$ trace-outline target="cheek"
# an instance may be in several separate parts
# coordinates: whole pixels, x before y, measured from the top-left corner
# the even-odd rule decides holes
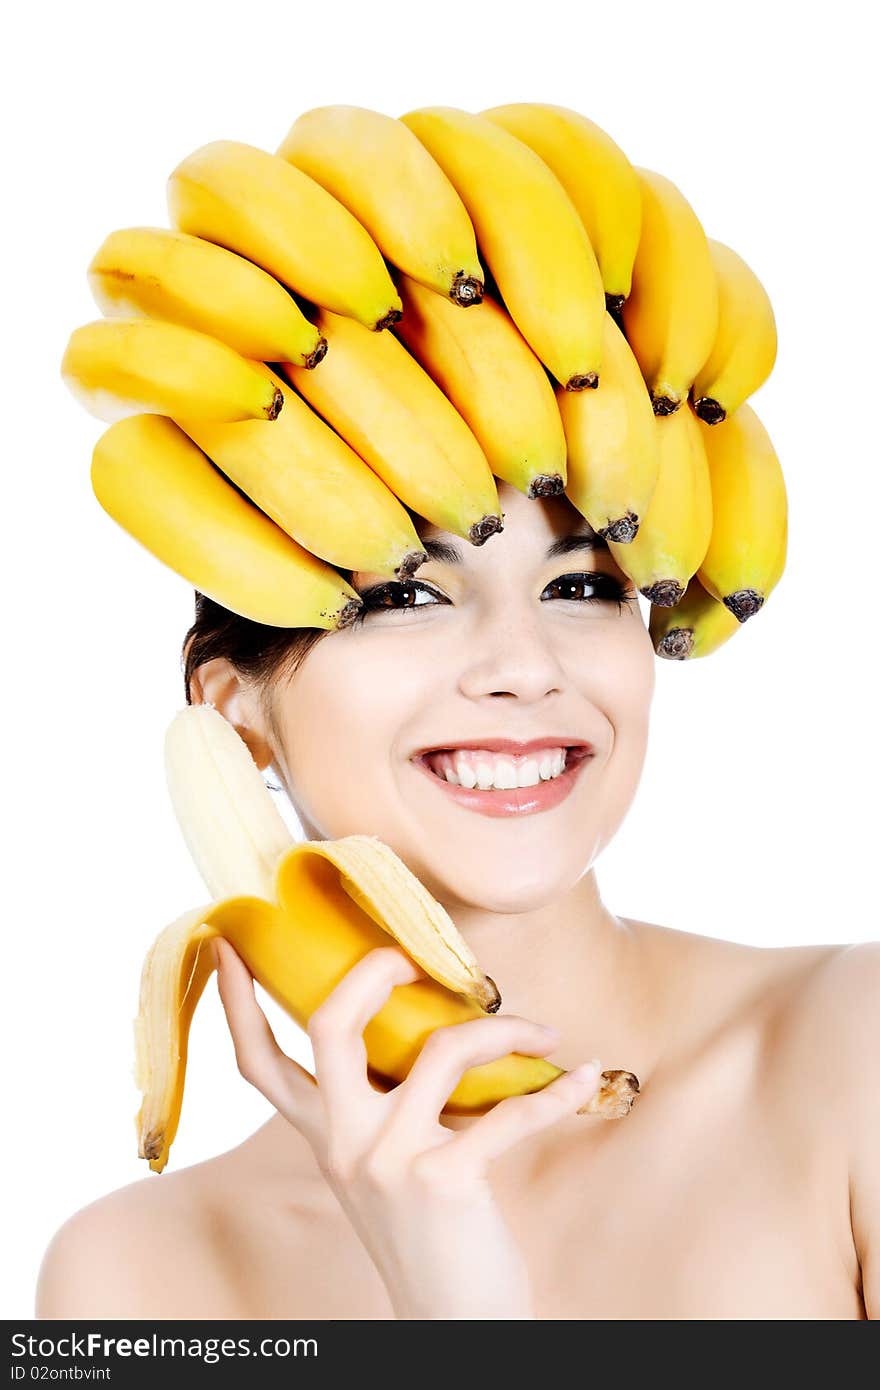
[[[340,633],[322,640],[309,654],[291,681],[276,697],[275,721],[283,747],[292,800],[323,839],[358,833],[382,833],[383,809],[393,792],[392,759],[412,711],[422,707],[427,694],[401,643],[359,642],[356,633]]]

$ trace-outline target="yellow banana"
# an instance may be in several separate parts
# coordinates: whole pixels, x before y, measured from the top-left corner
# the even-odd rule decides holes
[[[687,399],[691,384],[711,352],[718,325],[718,292],[716,276],[706,235],[692,207],[673,182],[658,173],[636,166],[642,194],[642,227],[634,267],[631,293],[621,311],[626,337],[638,361],[652,398],[656,414],[673,413]]]
[[[774,313],[768,294],[754,272],[738,254],[725,244],[709,238],[709,246],[718,281],[719,317],[717,332],[709,357],[695,377],[692,389],[692,397],[697,415],[708,424],[719,423],[732,413],[767,379],[775,363],[777,351],[777,333]]]
[[[341,575],[297,544],[230,484],[187,436],[171,420],[155,415],[140,415],[111,424],[95,446],[91,469],[92,488],[101,506],[123,528],[163,563],[222,606],[256,622],[273,626],[333,628],[347,626],[361,606],[360,597]]]
[[[169,178],[168,195],[171,220],[176,227],[245,256],[306,299],[357,319],[373,330],[387,327],[400,317],[400,301],[378,247],[358,220],[320,185],[280,157],[239,142],[217,141],[200,148],[181,162]]]
[[[781,466],[770,437],[752,407],[745,402],[722,423],[712,426],[698,422],[708,460],[712,496],[713,522],[709,545],[699,567],[700,582],[715,598],[724,603],[741,623],[758,611],[766,598],[787,516],[787,492]]]
[[[456,312],[454,305],[403,274],[397,277],[405,314],[394,331],[463,417],[481,445],[494,475],[507,481],[532,498],[556,495],[563,491],[567,475],[565,438],[552,387],[545,371],[507,313],[493,298],[485,296],[478,312],[465,316]]]
[[[263,422],[275,420],[284,401],[280,391],[257,366],[220,341],[196,330],[156,320],[136,319],[98,320],[75,329],[70,338],[62,362],[62,375],[71,392],[95,416],[110,423],[141,412],[168,415],[185,413],[192,419],[230,422],[261,418]]]
[[[568,447],[568,469],[567,496],[598,533],[623,545],[632,543],[649,506],[657,483],[660,465],[660,452],[656,419],[639,367],[622,333],[609,312],[605,312],[602,381],[596,392],[568,393],[557,387],[557,398]]]
[[[434,159],[402,122],[379,112],[351,105],[333,105],[308,110],[297,118],[277,153],[320,184],[360,221],[388,261],[426,286],[464,307],[478,303],[483,295],[484,281],[471,220],[456,190]]]
[[[707,550],[712,526],[712,501],[707,460],[699,423],[687,405],[672,415],[655,417],[654,423],[659,445],[659,474],[653,495],[637,534],[629,544],[621,544],[609,539],[609,548],[619,566],[654,605],[670,607],[680,603],[690,579],[697,570]]]
[[[347,971],[371,949],[397,941],[430,977],[396,989],[363,1031],[371,1076],[386,1089],[406,1076],[430,1032],[438,1027],[478,1017],[501,1006],[497,988],[483,973],[451,919],[389,847],[375,837],[356,835],[284,846],[283,828],[273,824],[270,813],[255,814],[255,803],[269,795],[244,743],[218,712],[205,705],[180,711],[165,745],[171,795],[184,786],[187,796],[174,804],[188,842],[196,846],[208,880],[214,882],[214,864],[223,865],[219,882],[231,884],[228,863],[243,863],[242,880],[256,884],[272,875],[272,896],[231,896],[185,913],[159,935],[144,961],[135,1026],[136,1082],[143,1095],[136,1121],[139,1153],[157,1173],[164,1169],[179,1123],[191,1018],[213,966],[208,945],[214,935],[227,938],[271,997],[302,1027]],[[466,1071],[444,1107],[450,1113],[480,1113],[505,1096],[540,1090],[563,1071],[547,1060],[514,1053]],[[604,1086],[583,1109],[610,1118],[627,1114],[638,1090],[638,1081],[629,1071],[604,1072]],[[268,850],[260,865],[248,852],[242,862],[237,842],[252,839],[255,832],[267,835]],[[203,831],[189,828],[206,815]]]
[[[430,377],[392,334],[374,334],[353,320],[323,310],[316,315],[318,328],[329,344],[328,356],[319,373],[285,365],[286,375],[303,396],[405,504],[432,523],[479,545],[504,527],[495,482],[484,453],[462,417]]]
[[[482,113],[528,145],[555,173],[581,216],[599,264],[608,308],[616,314],[630,293],[633,267],[641,228],[641,195],[638,180],[632,165],[617,143],[591,119],[563,106],[540,103],[517,103],[488,109]]]
[[[352,570],[371,571],[387,577],[407,578],[427,557],[415,528],[402,503],[356,453],[265,365],[260,368],[283,394],[285,408],[271,428],[258,421],[225,426],[179,418],[180,427],[241,490],[292,538],[329,564]]]
[[[707,592],[695,574],[690,581],[684,599],[673,609],[651,606],[649,627],[657,656],[680,660],[710,655],[742,627],[730,609]],[[780,579],[785,567],[787,547],[787,520],[784,525],[772,573],[768,581],[766,593],[767,598]]]
[[[428,107],[413,111],[401,118],[445,171],[468,208],[480,246],[509,313],[535,353],[561,384],[574,391],[598,385],[605,293],[595,255],[578,213],[556,176],[532,150],[488,118],[448,107]]]
[[[180,324],[220,339],[246,358],[267,361],[291,360],[308,367],[318,364],[327,348],[314,326],[302,313],[289,293],[270,275],[239,255],[189,234],[161,228],[137,227],[111,232],[93,258],[87,274],[96,303],[107,317],[135,317],[143,315]]]

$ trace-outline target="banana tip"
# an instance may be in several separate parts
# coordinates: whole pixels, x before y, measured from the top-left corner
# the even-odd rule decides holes
[[[745,589],[723,597],[724,605],[731,611],[740,623],[742,623],[759,611],[764,601],[764,596],[753,589]]]
[[[677,660],[684,660],[692,655],[694,644],[694,638],[693,629],[676,627],[671,629],[660,639],[655,648],[656,654],[663,658]]]
[[[615,543],[628,544],[635,540],[639,527],[639,516],[632,511],[628,511],[625,515],[612,521],[606,526],[599,529],[599,535]]]
[[[488,1013],[493,1014],[498,1012],[502,1002],[500,993],[496,984],[489,975],[484,975],[478,986],[476,994],[477,1002]]]
[[[639,590],[653,604],[659,607],[672,607],[677,605],[684,596],[684,588],[676,579],[664,579]]]
[[[468,539],[472,545],[481,546],[492,535],[504,530],[502,516],[495,514],[486,514],[469,528]]]
[[[454,277],[449,297],[457,304],[463,307],[467,307],[478,304],[482,301],[484,293],[484,285],[481,280],[462,271],[458,271]]]
[[[284,399],[282,391],[276,387],[273,394],[272,400],[266,410],[266,416],[270,421],[274,421],[280,413],[284,403]]]
[[[328,345],[326,338],[321,336],[312,352],[305,357],[303,361],[304,368],[313,369],[323,360],[327,353]]]
[[[402,310],[395,308],[391,308],[374,324],[374,331],[381,331],[392,326],[401,320],[403,316]]]
[[[727,413],[723,406],[716,400],[710,397],[700,397],[694,403],[694,411],[703,422],[710,425],[721,423],[725,420]]]
[[[668,395],[656,395],[652,393],[651,397],[654,414],[661,417],[673,414],[679,409],[681,402],[678,398]]]
[[[427,552],[423,550],[416,550],[406,554],[395,569],[395,573],[400,580],[406,580],[428,559]]]
[[[528,487],[527,496],[531,499],[549,497],[561,495],[564,491],[565,483],[561,473],[541,474],[533,478]]]
[[[586,389],[594,389],[598,388],[599,382],[599,376],[597,372],[593,371],[586,373],[573,375],[565,382],[565,389],[569,391],[580,391]]]

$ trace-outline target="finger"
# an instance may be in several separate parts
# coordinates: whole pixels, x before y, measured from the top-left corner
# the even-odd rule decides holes
[[[234,1046],[237,1065],[242,1076],[265,1096],[290,1122],[310,1139],[316,1138],[322,1129],[322,1111],[314,1078],[280,1048],[264,1012],[257,1001],[252,974],[233,947],[218,936],[213,942],[217,966],[218,987]]]
[[[497,1015],[437,1028],[428,1037],[406,1078],[394,1091],[394,1113],[388,1128],[412,1134],[435,1130],[440,1112],[465,1071],[471,1067],[494,1061],[516,1051],[533,1056],[545,1055],[559,1043],[559,1033],[516,1015]]]
[[[370,951],[351,967],[309,1019],[308,1030],[312,1043],[319,1091],[330,1109],[338,1107],[340,1114],[360,1098],[364,1100],[376,1098],[376,1092],[368,1078],[366,1049],[363,1039],[364,1028],[385,1003],[395,987],[424,978],[424,972],[404,953],[396,947],[379,947]]]
[[[526,1137],[548,1128],[564,1118],[574,1114],[585,1105],[601,1086],[601,1064],[590,1062],[566,1072],[538,1092],[504,1099],[467,1129],[458,1132],[444,1150],[447,1160],[462,1162],[468,1171],[480,1171],[492,1160]]]

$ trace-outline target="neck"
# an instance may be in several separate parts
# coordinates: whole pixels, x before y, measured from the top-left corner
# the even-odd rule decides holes
[[[486,973],[496,982],[502,997],[502,1012],[514,1014],[557,1028],[562,1040],[548,1058],[566,1069],[597,1056],[604,1069],[623,1068],[644,1076],[653,1067],[660,1040],[650,1010],[649,972],[645,939],[638,927],[614,915],[602,902],[593,868],[580,879],[563,899],[520,914],[490,912],[464,904],[448,910]],[[456,1128],[470,1122],[467,1117],[443,1117],[443,1123]]]

